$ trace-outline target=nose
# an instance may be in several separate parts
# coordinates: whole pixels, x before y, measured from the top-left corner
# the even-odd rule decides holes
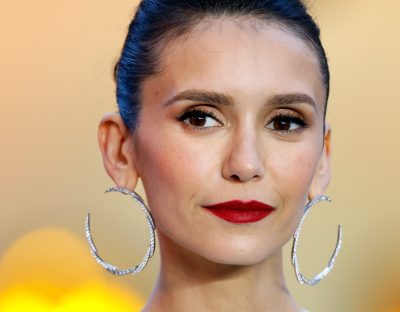
[[[256,132],[251,130],[244,130],[239,133],[233,134],[233,138],[230,142],[223,166],[222,173],[225,179],[237,182],[245,182],[253,180],[258,180],[262,178],[264,174],[263,158],[260,152],[261,148]]]

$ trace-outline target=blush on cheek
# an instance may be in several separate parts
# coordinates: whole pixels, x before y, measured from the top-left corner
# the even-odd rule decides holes
[[[163,133],[146,133],[144,138],[140,143],[140,147],[141,151],[140,156],[141,177],[148,195],[152,194],[154,198],[161,198],[165,201],[172,198],[183,198],[190,195],[193,191],[191,185],[195,185],[199,184],[204,170],[205,162],[199,157],[200,153],[195,153],[191,147],[187,144]]]
[[[291,169],[296,172],[297,170],[296,177],[299,181],[300,181],[305,185],[307,185],[307,190],[310,185],[314,176],[318,163],[318,159],[315,154],[315,151],[311,151],[308,153],[306,153],[294,155],[294,159],[292,163],[295,165]],[[298,165],[301,164],[300,166]]]
[[[275,155],[274,159],[270,159],[271,163],[269,167],[269,170],[272,175],[283,201],[288,202],[299,201],[306,197],[318,164],[318,156],[314,148],[303,148],[284,152],[284,154]]]

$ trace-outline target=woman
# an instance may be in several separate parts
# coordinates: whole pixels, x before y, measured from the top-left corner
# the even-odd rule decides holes
[[[119,188],[112,190],[132,194],[140,177],[143,182],[151,215],[145,210],[151,229],[156,226],[161,258],[161,268],[158,281],[144,311],[300,311],[286,286],[282,270],[282,247],[294,234],[305,211],[307,201],[314,199],[307,207],[322,199],[330,179],[330,126],[324,121],[329,91],[329,73],[326,56],[319,38],[319,30],[301,2],[296,0],[142,0],[131,24],[120,59],[116,68],[117,98],[120,112],[106,115],[99,124],[99,142],[106,171]],[[92,243],[87,222],[88,237],[92,250],[100,263],[114,274],[136,273],[142,269],[153,251],[153,240],[142,264],[131,271],[122,271],[102,261]],[[315,284],[331,269],[334,257],[326,270],[314,279],[308,280],[300,274],[294,252],[297,277],[302,282]]]

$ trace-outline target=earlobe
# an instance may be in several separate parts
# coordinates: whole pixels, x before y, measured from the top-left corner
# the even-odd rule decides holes
[[[138,180],[138,174],[135,165],[136,165],[133,141],[129,132],[118,113],[107,113],[100,122],[98,128],[98,143],[102,154],[103,164],[107,173],[118,187],[125,187],[134,190]]]
[[[318,195],[323,195],[325,192],[329,184],[331,175],[331,170],[330,166],[331,158],[331,127],[327,122],[325,126],[324,142],[323,149],[321,154],[321,158],[319,162],[312,182],[310,188],[308,196],[309,200],[313,198]]]

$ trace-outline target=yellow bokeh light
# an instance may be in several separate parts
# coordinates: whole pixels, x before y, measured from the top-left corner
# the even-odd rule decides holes
[[[138,311],[143,307],[143,300],[132,293],[129,293],[125,290],[116,286],[112,286],[106,285],[104,281],[97,281],[84,284],[64,294],[64,296],[60,296],[58,300],[54,300],[46,296],[46,294],[36,292],[34,289],[30,289],[25,286],[15,287],[6,290],[0,296],[0,312],[21,312],[30,311],[34,312],[38,311],[47,312],[86,311],[100,312],[107,311],[115,311],[119,312]]]
[[[28,234],[16,241],[6,252],[0,262],[0,312],[12,312],[41,311],[45,312],[86,311],[100,312],[107,311],[125,312],[130,311],[140,311],[144,304],[144,300],[132,290],[122,286],[105,278],[104,273],[91,256],[85,242],[68,231],[61,229],[43,229]]]

